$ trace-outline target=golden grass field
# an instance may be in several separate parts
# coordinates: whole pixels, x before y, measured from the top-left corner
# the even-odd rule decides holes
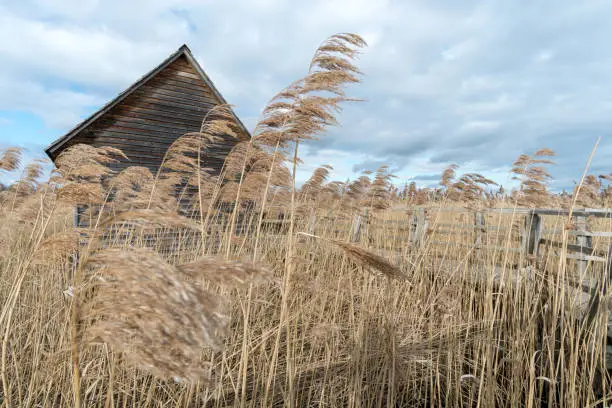
[[[223,106],[199,133],[186,135],[170,147],[160,170],[154,174],[140,166],[113,173],[112,166],[123,154],[115,149],[76,145],[61,155],[49,180],[41,180],[41,162],[21,166],[19,149],[5,149],[0,157],[1,170],[22,175],[0,195],[0,276],[1,400],[5,407],[478,407],[600,407],[612,405],[611,371],[606,368],[606,340],[611,302],[604,264],[589,262],[587,272],[597,284],[597,296],[582,294],[576,261],[566,261],[564,252],[544,247],[537,258],[510,249],[520,247],[521,214],[485,215],[484,247],[474,247],[474,231],[458,226],[473,223],[475,210],[493,208],[606,206],[608,196],[596,177],[582,177],[581,190],[563,197],[546,191],[551,152],[546,150],[517,159],[514,169],[522,188],[515,192],[490,194],[491,181],[473,173],[457,177],[452,167],[441,177],[441,190],[395,187],[386,167],[347,184],[328,180],[330,168],[320,167],[300,189],[294,185],[299,143],[319,135],[334,122],[338,106],[347,101],[343,85],[359,81],[359,70],[352,64],[363,41],[356,35],[331,36],[317,51],[308,75],[279,93],[268,105],[251,141],[237,145],[219,175],[207,172],[202,151],[213,138],[235,131]],[[428,232],[422,245],[410,244],[410,216],[418,208],[427,208]],[[545,228],[556,229],[554,240],[571,244],[571,218],[546,217]],[[84,228],[73,228],[74,205],[87,205]],[[367,211],[358,240],[354,240],[353,219]],[[591,220],[593,230],[611,231],[610,220]],[[606,251],[610,238],[597,238],[593,246]],[[463,213],[443,211],[451,207],[463,207]]]

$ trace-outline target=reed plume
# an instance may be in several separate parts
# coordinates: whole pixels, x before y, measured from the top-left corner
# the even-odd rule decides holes
[[[456,173],[457,168],[458,170],[458,165],[454,164],[451,164],[444,170],[441,176],[440,182],[439,183],[442,187],[447,188],[455,181]]]
[[[459,193],[462,200],[469,203],[477,202],[483,199],[486,191],[485,188],[492,185],[496,187],[497,183],[477,173],[465,173],[456,182],[452,184],[452,188]]]
[[[273,149],[273,161],[279,149],[294,150],[290,153],[291,173],[291,189],[290,212],[286,262],[285,282],[289,281],[293,269],[294,245],[293,239],[296,207],[296,176],[298,161],[299,144],[304,141],[314,139],[329,126],[337,124],[336,114],[340,109],[340,103],[352,100],[346,97],[343,89],[347,84],[359,82],[360,71],[353,63],[360,49],[367,44],[358,34],[335,34],[323,42],[316,51],[306,76],[290,85],[275,96],[263,110],[263,117],[258,123],[254,132],[253,139]],[[260,226],[263,218],[264,210],[263,205],[260,213],[254,251],[256,257],[259,244]],[[278,332],[270,366],[275,366],[280,340],[280,331]],[[286,309],[286,293],[281,310],[281,322],[285,319]],[[270,389],[272,377],[268,376],[266,383],[266,395]],[[262,202],[266,202],[269,185],[269,181],[264,191]]]
[[[79,232],[75,230],[69,230],[51,235],[42,241],[36,250],[34,259],[36,264],[61,263],[65,263],[69,262],[71,256],[73,256],[79,251],[79,240],[81,236]]]
[[[583,207],[590,208],[599,207],[602,201],[600,190],[602,186],[601,181],[594,175],[587,175],[584,179],[582,186],[579,192],[576,185],[574,188],[573,194],[577,195],[576,200],[576,204]]]
[[[113,193],[113,200],[112,205],[114,210],[125,211],[133,209],[144,208],[150,195],[152,189],[154,178],[152,173],[148,168],[140,166],[129,166],[120,172],[110,181],[109,186]]]
[[[65,185],[58,190],[58,199],[62,202],[75,205],[98,204],[103,204],[105,193],[102,187],[99,183],[78,183],[74,182]]]
[[[112,147],[96,147],[85,144],[76,144],[63,151],[55,160],[56,170],[53,175],[52,180],[58,183],[63,184],[69,182],[100,183],[107,177],[113,174],[111,165],[121,159],[128,159],[126,155],[119,149]]]
[[[330,242],[344,250],[347,256],[364,268],[376,271],[387,277],[406,281],[407,277],[398,267],[392,264],[386,259],[367,250],[357,245],[337,240],[331,240]]]
[[[101,341],[110,345],[117,351],[123,353],[128,362],[161,378],[177,378],[195,381],[209,378],[209,371],[201,361],[203,348],[220,349],[223,343],[222,337],[229,318],[218,295],[208,292],[190,280],[176,268],[168,264],[154,252],[142,248],[129,251],[110,249],[94,255],[88,261],[88,266],[93,267],[88,278],[94,285],[93,297],[83,305],[83,319],[89,320],[92,324],[86,329],[85,338],[88,343]]]
[[[0,153],[0,169],[8,172],[16,170],[20,165],[21,162],[23,149],[16,147],[9,147]]]
[[[511,172],[514,174],[513,179],[520,181],[520,190],[517,192],[516,197],[518,204],[530,207],[544,206],[550,197],[546,187],[551,177],[545,166],[554,164],[554,162],[547,157],[552,157],[556,154],[552,150],[545,148],[538,150],[531,156],[524,154],[520,155],[514,163]]]
[[[251,282],[265,281],[271,277],[271,271],[251,264],[225,261],[209,256],[188,264],[172,266],[154,252],[146,249],[107,249],[95,254],[88,259],[84,267],[88,272],[87,279],[91,284],[92,296],[83,303],[82,324],[90,323],[85,332],[85,338],[89,343],[104,342],[123,354],[131,364],[161,378],[170,378],[194,381],[209,379],[209,371],[201,360],[203,349],[220,350],[229,318],[224,302],[218,294],[205,289],[202,282],[209,281],[228,288],[243,286]]]
[[[315,169],[313,173],[310,178],[306,181],[300,190],[300,201],[305,202],[316,202],[319,195],[322,191],[329,177],[330,173],[334,168],[330,165],[324,165]]]
[[[372,183],[369,176],[372,173],[369,171],[364,171],[359,178],[348,183],[346,190],[346,200],[343,200],[345,204],[354,209],[361,207],[363,205],[367,205],[367,197],[369,193]]]
[[[382,210],[387,209],[390,205],[393,185],[391,184],[391,180],[396,176],[390,173],[388,165],[382,165],[377,170],[373,181],[371,185],[370,194],[371,198],[370,203],[370,208],[377,210]]]
[[[390,278],[402,280],[407,280],[407,275],[399,268],[383,257],[376,254],[360,246],[339,240],[326,238],[311,234],[301,232],[298,234],[305,236],[332,243],[343,250],[345,254],[357,264],[362,267],[379,273]]]
[[[156,173],[150,193],[148,207],[155,206],[171,197],[177,200],[177,211],[183,201],[190,203],[193,211],[198,212],[203,223],[212,200],[216,198],[214,190],[219,181],[215,170],[204,165],[206,157],[212,155],[222,141],[242,137],[239,127],[229,105],[217,105],[208,111],[202,120],[199,132],[188,132],[175,140],[167,150]]]

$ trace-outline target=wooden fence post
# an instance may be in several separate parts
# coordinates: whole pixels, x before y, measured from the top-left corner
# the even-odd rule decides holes
[[[354,242],[359,242],[361,227],[362,222],[361,215],[356,215],[353,219],[352,227],[351,228],[352,232],[351,241]]]
[[[414,248],[416,244],[417,224],[418,226],[417,217],[417,216],[415,212],[413,212],[410,219],[409,238],[410,245]]]
[[[316,222],[317,216],[316,218],[316,214],[313,210],[310,215],[308,225],[308,233],[313,235],[315,234]]]
[[[81,223],[81,207],[78,205],[77,204],[74,208],[74,216],[73,223],[75,228],[79,228]]]
[[[521,238],[522,248],[525,255],[529,255],[538,256],[540,242],[542,235],[542,223],[541,216],[533,211],[532,211],[526,215],[524,227],[521,233]]]
[[[607,259],[605,265],[604,275],[604,279],[602,285],[602,293],[606,293],[610,284],[612,284],[612,245],[609,245],[608,248],[607,255]]]
[[[366,208],[362,216],[360,228],[360,230],[362,234],[367,239],[368,238],[371,220],[370,219],[370,213],[369,208]]]
[[[425,213],[423,208],[418,208],[412,216],[411,224],[410,239],[411,243],[414,248],[423,246],[425,235],[427,228],[427,222],[425,217]]]
[[[476,255],[476,259],[478,259],[481,252],[481,248],[483,244],[483,237],[485,233],[485,218],[483,212],[478,211],[474,213],[474,220],[475,238],[474,245],[475,249],[474,254]]]
[[[574,221],[577,231],[576,240],[576,244],[581,247],[588,248],[592,248],[592,236],[583,235],[580,233],[589,231],[587,220],[586,216],[576,216]],[[588,261],[580,259],[582,260],[578,260],[578,271],[581,276],[586,272]],[[592,284],[591,280],[585,276],[582,283]]]

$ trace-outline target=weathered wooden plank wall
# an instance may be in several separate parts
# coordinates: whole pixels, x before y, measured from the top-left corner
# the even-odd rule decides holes
[[[215,95],[186,57],[182,55],[159,72],[152,78],[140,86],[125,99],[105,113],[89,126],[70,140],[68,144],[85,143],[96,147],[109,146],[121,149],[128,157],[129,161],[123,160],[112,166],[116,170],[135,165],[147,167],[153,172],[157,171],[168,148],[174,141],[185,133],[198,131],[205,116],[213,107],[222,103]],[[205,159],[205,167],[220,171],[226,156],[238,140],[229,137],[209,147]]]

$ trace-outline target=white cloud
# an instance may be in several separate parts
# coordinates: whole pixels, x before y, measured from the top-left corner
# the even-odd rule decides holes
[[[33,82],[9,82],[0,77],[0,95],[4,95],[4,98],[0,98],[0,110],[19,110],[28,111],[41,117],[49,126],[64,129],[75,126],[80,120],[87,107],[98,106],[104,103],[103,99],[95,95],[62,89],[46,89],[41,84]],[[11,99],[5,100],[7,96]]]
[[[42,81],[55,80],[67,81],[88,87],[105,88],[123,86],[136,79],[158,62],[164,55],[164,48],[152,44],[139,44],[104,26],[83,27],[70,24],[53,24],[46,22],[27,19],[3,10],[0,14],[0,38],[7,41],[0,41],[0,55],[5,63],[0,72],[2,76],[22,79],[35,78]]]
[[[468,56],[470,52],[471,52],[477,49],[477,44],[473,41],[465,41],[458,44],[452,46],[442,51],[441,55],[444,60],[449,61],[453,61],[460,58],[464,58]]]
[[[473,121],[465,122],[459,127],[458,132],[460,134],[489,134],[501,128],[499,122],[491,121],[475,120]]]
[[[536,60],[540,62],[546,62],[550,60],[554,57],[554,52],[551,50],[544,50],[540,52],[539,52],[536,57]]]
[[[580,173],[579,164],[563,157],[563,151],[572,156],[589,148],[580,140],[589,135],[608,134],[612,126],[612,85],[608,79],[612,68],[612,52],[606,40],[612,33],[607,17],[612,11],[610,2],[598,1],[583,4],[562,0],[554,4],[472,0],[452,3],[439,1],[297,0],[213,0],[204,2],[197,0],[78,0],[7,0],[0,9],[0,109],[19,109],[39,115],[48,125],[66,129],[76,124],[80,117],[106,102],[184,43],[188,43],[213,81],[247,124],[253,125],[262,107],[278,90],[303,74],[317,45],[328,35],[342,30],[362,33],[370,45],[358,63],[365,74],[363,85],[351,89],[348,94],[367,99],[364,103],[348,106],[341,116],[342,126],[307,147],[309,168],[333,159],[338,179],[351,175],[354,164],[387,160],[404,167],[404,176],[438,171],[451,160],[484,169],[510,162],[522,151],[545,145],[560,151],[558,173]],[[603,158],[612,154],[612,142],[605,138],[599,150]]]
[[[301,147],[301,155],[307,159],[302,167],[301,165],[298,174],[298,180],[301,184],[311,176],[315,169],[323,165],[331,165],[334,169],[331,175],[333,179],[338,179],[342,181],[349,175],[353,175],[353,166],[356,164],[369,158],[367,154],[355,154],[340,150],[330,149],[322,149],[314,151],[308,146]]]

